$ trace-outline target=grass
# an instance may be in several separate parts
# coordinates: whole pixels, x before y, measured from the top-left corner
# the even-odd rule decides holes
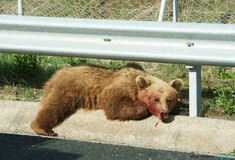
[[[64,57],[40,56],[8,54],[0,54],[0,99],[22,100],[29,101],[39,101],[39,100],[43,93],[42,86],[50,77],[55,71],[64,66],[77,66],[86,63],[93,63],[95,64],[113,67],[122,66],[127,62],[123,61],[104,60]],[[202,71],[202,99],[203,97],[202,106],[202,116],[206,117],[235,120],[235,68],[223,67],[203,66]],[[185,83],[185,87],[181,94],[181,100],[178,104],[174,112],[176,114],[185,115],[189,115],[188,92],[188,71],[184,65],[155,63],[147,63],[141,62],[142,65],[147,72],[167,82],[169,82],[174,79],[179,78],[183,79]]]

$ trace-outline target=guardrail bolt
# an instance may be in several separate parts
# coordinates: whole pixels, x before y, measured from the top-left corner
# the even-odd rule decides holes
[[[194,45],[194,43],[190,42],[186,42],[186,45],[189,47],[193,47]]]

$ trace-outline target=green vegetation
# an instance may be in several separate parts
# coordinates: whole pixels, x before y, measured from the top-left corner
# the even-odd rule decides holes
[[[215,96],[214,100],[215,100],[216,107],[217,106],[223,110],[224,110],[225,113],[230,114],[234,114],[235,112],[235,83],[234,78],[235,80],[235,76],[234,72],[229,72],[226,68],[222,67],[218,67],[215,74],[220,78],[225,80],[233,79],[233,82],[231,83],[225,83],[224,86],[222,86],[214,91]]]
[[[235,148],[234,150],[229,152],[228,154],[234,156],[235,156]]]
[[[235,72],[234,68],[224,67],[206,67],[204,71],[204,85],[202,94],[204,95],[204,113],[206,117],[219,117],[229,119],[235,119],[234,117],[235,113]]]
[[[117,67],[125,65],[125,61],[102,60],[96,59],[77,58],[67,57],[40,56],[21,54],[0,54],[0,99],[24,100],[31,101],[38,101],[43,93],[42,86],[50,77],[55,71],[64,66],[78,66],[85,63],[89,63],[112,67]],[[202,116],[235,120],[235,72],[234,68],[222,67],[204,66],[202,69],[202,85],[203,109]],[[181,94],[181,101],[178,103],[177,108],[174,112],[182,115],[188,115],[188,71],[184,65],[155,63],[145,63],[141,63],[147,72],[168,82],[176,78],[182,78],[185,82],[185,87]]]

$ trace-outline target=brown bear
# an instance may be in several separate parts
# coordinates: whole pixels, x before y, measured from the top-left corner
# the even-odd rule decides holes
[[[178,98],[178,95],[183,86],[183,81],[180,79],[173,80],[171,83],[167,83],[146,73],[141,66],[135,63],[131,63],[124,67],[116,68],[108,68],[99,66],[89,65],[74,67],[65,67],[57,71],[43,88],[47,91],[41,100],[41,108],[38,113],[35,120],[31,124],[31,128],[38,134],[50,136],[55,136],[57,135],[52,129],[56,126],[61,123],[67,118],[81,108],[89,110],[103,109],[108,119],[113,120],[117,119],[122,120],[135,120],[142,119],[150,114],[155,115],[161,119],[166,119],[175,106]]]

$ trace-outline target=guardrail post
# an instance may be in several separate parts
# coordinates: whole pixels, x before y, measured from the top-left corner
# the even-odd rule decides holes
[[[177,22],[178,20],[178,0],[173,0],[173,22]]]
[[[18,0],[18,15],[21,16],[23,15],[23,0]]]
[[[166,9],[167,0],[161,0],[161,4],[158,18],[158,22],[162,22],[164,17],[165,7]]]
[[[167,0],[161,0],[161,4],[158,18],[158,22],[162,22],[164,17],[164,15],[166,8]],[[173,22],[177,22],[178,20],[178,0],[173,0]]]
[[[189,69],[189,115],[193,117],[200,116],[201,102],[201,65],[189,65],[185,67]]]

